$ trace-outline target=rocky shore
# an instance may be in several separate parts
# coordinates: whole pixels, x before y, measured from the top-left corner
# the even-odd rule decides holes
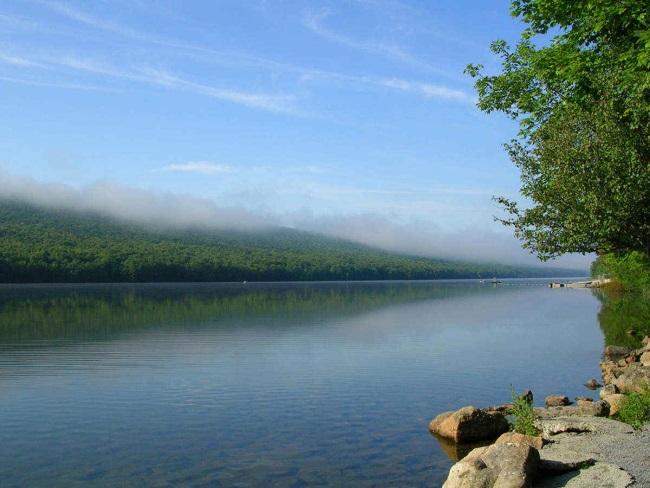
[[[639,349],[611,346],[606,347],[601,364],[603,384],[592,378],[584,386],[593,390],[600,388],[598,401],[584,396],[576,398],[575,403],[564,395],[552,395],[545,398],[545,408],[534,408],[534,426],[540,434],[533,436],[510,432],[508,417],[512,404],[482,408],[467,406],[455,411],[442,413],[430,422],[429,429],[440,441],[446,452],[456,454],[458,461],[451,469],[443,488],[522,488],[526,487],[559,488],[603,487],[624,488],[629,486],[650,487],[650,427],[637,431],[625,423],[609,418],[617,414],[626,393],[639,392],[650,386],[650,337],[645,337]],[[529,390],[521,398],[532,406],[534,396]]]

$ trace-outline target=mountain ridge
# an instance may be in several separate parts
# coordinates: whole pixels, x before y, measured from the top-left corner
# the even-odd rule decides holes
[[[458,260],[430,258],[395,253],[342,239],[284,227],[272,227],[256,231],[206,229],[195,227],[180,229],[126,222],[96,212],[49,208],[18,200],[0,200],[0,282],[153,282],[176,281],[315,281],[342,280],[411,279],[518,277],[576,276],[585,273],[576,270],[470,262]]]

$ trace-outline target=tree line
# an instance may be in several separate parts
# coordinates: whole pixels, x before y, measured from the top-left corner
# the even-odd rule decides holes
[[[0,282],[85,282],[266,281],[417,279],[537,276],[561,273],[570,275],[572,271],[446,261],[393,254],[344,241],[287,229],[278,229],[255,233],[229,231],[144,229],[99,216],[37,207],[20,202],[0,201]]]

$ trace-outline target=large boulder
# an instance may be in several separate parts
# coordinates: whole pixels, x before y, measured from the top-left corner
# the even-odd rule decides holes
[[[451,469],[443,488],[526,488],[531,486],[539,464],[539,453],[536,449],[525,443],[504,442],[473,450],[468,456],[454,465]]]
[[[488,411],[471,406],[466,406],[454,412],[446,412],[439,415],[430,422],[429,429],[433,434],[461,443],[474,442],[484,440],[490,440],[509,430],[509,426],[504,413],[497,411]]]

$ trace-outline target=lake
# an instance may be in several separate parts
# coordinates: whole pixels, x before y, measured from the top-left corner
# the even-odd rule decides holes
[[[537,405],[549,394],[590,395],[581,383],[592,377],[600,378],[598,365],[605,341],[598,320],[602,300],[588,289],[549,289],[546,280],[506,280],[498,286],[471,281],[279,284],[213,284],[0,286],[0,485],[5,486],[215,486],[234,487],[371,486],[440,486],[453,462],[438,441],[427,432],[427,424],[437,413],[470,404],[481,406],[504,403],[510,400],[511,388],[534,390]]]

